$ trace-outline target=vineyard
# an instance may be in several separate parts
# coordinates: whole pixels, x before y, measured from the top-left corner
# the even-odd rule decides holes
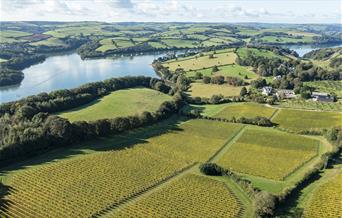
[[[42,217],[81,217],[90,216],[114,204],[118,204],[131,196],[139,193],[173,175],[197,161],[206,161],[225,144],[225,142],[235,135],[242,125],[204,120],[192,120],[179,125],[165,134],[149,137],[145,140],[139,137],[146,137],[144,131],[137,131],[123,135],[121,140],[115,140],[111,143],[125,143],[124,140],[130,140],[139,142],[126,149],[94,152],[50,163],[44,164],[12,174],[5,178],[7,184],[13,188],[9,195],[4,199],[7,203],[6,207],[1,208],[0,213],[13,217],[23,217],[27,216]]]
[[[320,186],[316,189],[312,198],[307,206],[304,211],[304,218],[333,218],[342,217],[342,203],[341,199],[342,193],[342,174],[338,174],[335,178]]]
[[[271,117],[275,110],[274,108],[267,107],[259,104],[253,103],[245,103],[241,104],[227,104],[227,106],[222,110],[213,116],[216,117],[225,118],[230,119],[234,117],[237,118],[241,117],[252,118],[257,117],[255,116]]]
[[[282,128],[296,131],[305,130],[318,130],[324,128],[330,128],[336,126],[341,125],[342,119],[342,114],[337,112],[324,112],[308,111],[298,110],[282,109],[272,121],[278,124]]]
[[[298,99],[294,99],[296,100],[289,100],[281,102],[280,106],[283,107],[287,108],[302,109],[316,110],[327,111],[342,111],[342,101],[340,100],[337,102],[323,102],[308,100]]]
[[[240,217],[244,210],[243,206],[237,198],[223,182],[218,181],[205,177],[191,174],[187,174],[181,178],[156,191],[142,199],[127,205],[127,206],[118,211],[115,217]]]
[[[254,127],[255,128],[249,127],[237,141],[229,149],[218,162],[218,164],[228,169],[238,172],[267,178],[275,180],[284,180],[287,176],[300,167],[306,162],[317,155],[318,147],[318,141],[304,137],[273,130],[265,129]]]

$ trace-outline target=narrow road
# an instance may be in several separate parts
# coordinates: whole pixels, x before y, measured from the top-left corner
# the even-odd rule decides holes
[[[115,203],[111,205],[99,212],[91,216],[94,217],[114,217],[117,210],[135,202],[142,198],[146,197],[147,196],[157,190],[158,190],[168,184],[173,180],[179,178],[185,174],[192,171],[193,170],[200,165],[198,164],[200,163],[194,163],[166,178],[159,182],[140,192],[122,200],[118,203]]]
[[[216,152],[211,158],[209,158],[208,162],[215,162],[217,161],[225,154],[232,144],[236,142],[240,137],[243,133],[247,127],[247,125],[244,125],[236,134],[225,143],[223,147]]]

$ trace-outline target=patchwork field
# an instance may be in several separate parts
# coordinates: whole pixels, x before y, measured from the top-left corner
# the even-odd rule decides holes
[[[96,101],[84,106],[67,111],[63,113],[59,114],[59,116],[69,119],[71,121],[75,121],[84,120],[88,121],[100,119],[111,118],[121,116],[135,115],[136,113],[140,113],[146,111],[155,112],[164,101],[171,100],[170,96],[154,90],[145,88],[136,88],[134,89],[129,89],[116,91]]]
[[[190,88],[187,93],[188,93],[193,97],[204,97],[209,98],[213,96],[214,95],[218,95],[220,94],[224,96],[239,96],[242,87],[235,86],[231,86],[226,84],[221,85],[211,84],[206,84],[198,82],[194,83],[192,83]]]
[[[1,180],[12,189],[3,200],[5,207],[0,208],[0,214],[12,217],[21,217],[25,216],[44,217],[50,216],[59,217],[88,217],[115,204],[119,204],[126,199],[159,183],[164,179],[174,175],[184,168],[197,161],[206,161],[222,147],[224,143],[236,134],[242,125],[204,120],[192,120],[181,124],[173,123],[162,123],[146,129],[137,130],[124,135],[92,143],[78,151],[77,155],[61,158],[60,153],[56,154],[58,158],[50,157],[54,161],[26,168],[11,171],[2,174]],[[237,205],[232,207],[237,214],[241,209],[233,197],[229,197],[225,200]],[[75,154],[76,148],[69,150]],[[227,197],[231,193],[227,190]],[[197,187],[196,180],[193,185]]]
[[[304,211],[304,218],[331,218],[342,217],[342,197],[341,199],[342,193],[342,174],[339,174],[334,178],[324,184],[320,186],[314,191],[313,195]]]
[[[276,115],[272,121],[280,125],[279,127],[295,131],[306,130],[317,130],[325,128],[329,128],[341,125],[342,123],[342,113],[334,112],[327,112],[307,111],[301,110],[281,109],[279,113]]]
[[[286,177],[318,154],[318,149],[319,141],[300,136],[269,129],[254,127],[249,127],[243,134],[228,150],[218,161],[217,163],[225,168],[238,172],[275,180],[284,180]]]
[[[186,217],[241,217],[244,209],[237,197],[231,192],[225,183],[208,178],[192,174],[188,174],[166,186],[156,191],[144,198],[133,203],[117,212],[116,217]]]
[[[181,60],[170,61],[165,63],[164,66],[169,67],[170,71],[174,71],[178,68],[183,68],[185,71],[194,70],[206,68],[210,68],[216,65],[217,66],[231,64],[235,63],[236,55],[236,54],[232,52],[227,52],[229,53],[222,53],[214,54],[214,58],[209,58],[209,55],[205,55],[201,57],[193,57]]]
[[[237,118],[241,117],[252,118],[257,117],[255,116],[271,117],[276,110],[276,109],[264,106],[265,105],[254,103],[240,103],[236,104],[227,104],[227,106],[216,114],[213,116],[216,117],[225,118],[230,119],[234,117]]]

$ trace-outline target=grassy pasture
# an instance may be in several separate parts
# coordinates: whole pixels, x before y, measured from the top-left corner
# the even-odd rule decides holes
[[[276,115],[272,121],[278,124],[282,128],[296,131],[305,130],[313,130],[317,129],[317,130],[325,128],[330,128],[336,126],[342,125],[342,113],[334,112],[329,112],[307,111],[301,110],[281,109],[281,111]]]
[[[218,67],[219,69],[219,71],[214,73],[212,73],[212,68],[202,69],[197,70],[193,71],[189,71],[185,74],[189,77],[194,77],[196,74],[196,72],[200,72],[204,76],[220,75],[225,76],[238,77],[242,79],[246,76],[249,78],[247,79],[253,79],[257,77],[257,76],[254,72],[253,73],[249,67],[242,66],[235,64],[231,64],[233,65],[227,65]]]
[[[166,44],[170,47],[185,48],[193,48],[199,46],[196,43],[198,42],[194,40],[177,39],[161,39],[161,43],[162,42]]]
[[[202,176],[191,174],[187,174],[181,178],[143,198],[133,203],[122,209],[117,213],[118,217],[147,217],[154,213],[154,217],[208,217],[239,217],[244,210],[243,206],[237,198],[225,183]]]
[[[318,148],[319,142],[305,137],[269,129],[253,127],[249,127],[243,134],[228,150],[218,161],[218,164],[228,169],[245,174],[249,174],[275,180],[283,180],[290,174],[318,154]]]
[[[231,64],[235,63],[236,55],[235,53],[231,52],[227,53],[222,53],[216,54],[215,53],[214,58],[209,58],[209,55],[205,55],[202,57],[197,57],[189,58],[177,61],[178,60],[166,62],[164,65],[170,69],[171,71],[175,71],[178,68],[182,68],[186,71],[199,69],[208,68],[212,67],[216,65],[217,66]]]
[[[304,218],[329,218],[342,217],[342,198],[341,200],[342,192],[342,174],[337,174],[336,176],[325,183],[321,185],[315,190],[304,211]]]
[[[162,102],[167,100],[171,100],[171,97],[167,95],[151,89],[143,88],[136,88],[130,89],[116,91],[106,96],[87,105],[64,112],[59,115],[72,121],[86,120],[86,121],[123,116],[133,115],[145,111],[154,111],[158,109]]]
[[[250,48],[242,47],[237,49],[237,54],[241,57],[246,57],[248,52],[250,52],[254,55],[253,56],[263,57],[272,58],[277,58],[284,59],[284,57],[276,54],[270,51],[259,49],[254,48]]]
[[[259,104],[255,103],[240,103],[236,104],[228,104],[220,111],[216,114],[213,116],[216,117],[225,118],[230,119],[234,117],[237,118],[241,117],[252,118],[257,117],[255,116],[271,117],[272,115],[275,111],[275,109]]]
[[[19,38],[20,37],[32,35],[32,33],[25,32],[21,31],[9,30],[4,30],[6,31],[1,31],[0,38],[0,43],[9,43],[22,41],[26,41]]]
[[[265,36],[259,39],[261,40],[268,43],[285,43],[283,44],[290,43],[301,43],[299,42],[306,43],[313,43],[314,41],[312,37],[310,36],[303,36],[302,38],[298,38],[286,37],[268,36]]]
[[[181,123],[177,119],[165,121],[154,126],[137,130],[111,138],[101,139],[95,142],[89,142],[78,148],[64,148],[36,158],[32,162],[40,164],[23,167],[16,167],[12,169],[2,170],[1,178],[4,183],[14,189],[4,198],[4,202],[8,202],[5,207],[0,208],[0,213],[8,215],[43,217],[51,216],[56,217],[88,217],[97,212],[132,195],[158,183],[165,178],[176,174],[180,170],[197,161],[206,161],[232,137],[237,133],[242,125],[204,120],[193,120]],[[48,157],[51,162],[44,160]]]
[[[211,84],[206,84],[198,82],[194,83],[192,83],[190,88],[188,92],[192,97],[205,97],[209,98],[214,95],[222,94],[224,96],[239,96],[241,89],[241,87],[230,86],[230,85],[225,84],[221,85]]]
[[[159,42],[148,42],[149,45],[153,47],[158,49],[161,48],[168,48],[168,46],[163,44]]]
[[[100,43],[102,45],[95,50],[98,51],[104,52],[108,50],[115,50],[117,47],[114,45],[112,40],[114,39],[112,38],[108,38],[100,40]]]
[[[31,43],[30,44],[30,45],[37,46],[43,45],[48,46],[66,46],[64,42],[59,39],[53,37],[49,37],[51,38],[48,38],[44,40],[39,41]]]

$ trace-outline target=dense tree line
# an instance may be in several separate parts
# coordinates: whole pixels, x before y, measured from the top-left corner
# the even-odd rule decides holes
[[[0,67],[0,86],[12,85],[20,83],[23,80],[24,76],[23,72],[21,71],[16,70],[12,70],[7,68]]]
[[[329,58],[334,54],[338,52],[340,53],[342,52],[342,48],[336,47],[338,48],[325,48],[313,50],[305,54],[303,57],[304,58],[312,59],[317,60],[324,60]]]
[[[113,91],[126,88],[141,86],[158,89],[167,93],[172,89],[163,83],[162,80],[146,77],[125,77],[123,78],[115,78],[101,82],[87,84],[75,89],[69,90],[60,90],[47,94],[45,93],[28,97],[19,101],[8,103],[1,105],[0,130],[0,163],[3,164],[8,161],[38,153],[42,150],[56,147],[65,146],[99,136],[118,133],[131,129],[151,124],[168,117],[177,112],[182,105],[183,100],[181,94],[175,94],[173,100],[164,102],[156,112],[145,112],[139,115],[133,116],[99,120],[91,122],[82,121],[71,123],[67,120],[57,116],[50,115],[46,112],[55,112],[63,110],[67,108],[79,106],[84,101],[82,96],[86,96],[85,99],[92,100]]]
[[[113,91],[133,87],[141,86],[158,90],[167,94],[170,92],[171,88],[165,84],[162,80],[155,78],[140,76],[135,77],[130,77],[114,78],[102,81],[103,82],[96,82],[85,84],[77,88],[71,89],[64,89],[55,91],[48,93],[42,93],[24,98],[14,102],[5,103],[0,105],[0,116],[6,113],[13,115],[19,113],[26,114],[26,111],[47,112],[52,113],[61,111],[80,106],[108,94]]]

